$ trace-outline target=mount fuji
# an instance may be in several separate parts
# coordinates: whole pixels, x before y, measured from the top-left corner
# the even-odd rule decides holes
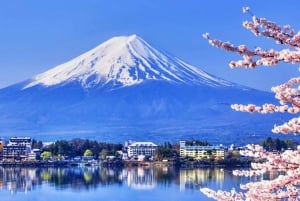
[[[159,142],[194,138],[206,140],[215,143],[238,143],[256,141],[270,134],[270,130],[275,122],[282,122],[282,116],[266,116],[252,115],[235,112],[230,109],[230,103],[261,103],[274,101],[271,94],[242,86],[211,75],[175,57],[157,50],[136,35],[112,38],[89,51],[63,64],[57,66],[28,80],[0,89],[0,131],[5,136],[24,135],[46,140],[52,140],[79,137],[96,139],[104,141],[121,142],[129,139]]]
[[[97,87],[109,86],[111,88],[137,85],[149,80],[156,81],[166,81],[175,84],[180,84],[199,85],[204,84],[216,86],[231,85],[231,83],[225,81],[214,77],[174,57],[165,55],[152,47],[142,39],[134,34],[128,37],[115,37],[107,41],[95,48],[66,63],[58,66],[46,72],[36,76],[31,82],[24,87],[24,89],[38,85],[42,85],[46,87],[57,85],[64,85],[72,82],[76,82],[81,84],[83,88],[87,89]]]

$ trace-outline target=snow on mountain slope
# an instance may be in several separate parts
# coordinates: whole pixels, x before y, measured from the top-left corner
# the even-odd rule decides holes
[[[142,39],[134,34],[130,36],[125,36],[115,37],[101,44],[95,48],[69,61],[36,76],[23,88],[25,89],[36,85],[51,86],[61,84],[66,84],[72,82],[79,82],[85,88],[90,88],[96,86],[103,86],[109,83],[113,86],[129,86],[141,83],[146,80],[163,80],[176,83],[199,84],[206,84],[212,86],[230,86],[234,84],[212,76],[184,62],[179,59],[162,53],[152,47]]]

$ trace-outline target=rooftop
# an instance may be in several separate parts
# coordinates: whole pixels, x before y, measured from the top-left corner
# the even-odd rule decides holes
[[[136,142],[130,145],[129,146],[129,147],[142,146],[158,146],[152,142]]]

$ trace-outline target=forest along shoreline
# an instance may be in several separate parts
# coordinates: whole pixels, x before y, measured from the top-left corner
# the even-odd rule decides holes
[[[173,144],[166,142],[160,145],[156,145],[151,142],[126,142],[124,145],[120,144],[106,143],[88,140],[89,139],[73,139],[69,141],[61,140],[51,143],[45,143],[26,137],[13,137],[7,142],[2,142],[0,149],[0,166],[5,167],[73,167],[77,166],[82,167],[94,166],[103,167],[120,167],[165,166],[173,166],[181,168],[218,167],[230,168],[235,167],[250,167],[251,162],[253,162],[253,158],[240,155],[240,151],[246,148],[246,146],[242,147],[229,146],[231,147],[212,146],[209,142],[192,139]],[[280,153],[288,149],[296,149],[299,143],[289,140],[282,140],[269,138],[260,143],[266,151],[270,151]],[[142,149],[142,154],[137,149]],[[30,152],[25,151],[30,150]]]

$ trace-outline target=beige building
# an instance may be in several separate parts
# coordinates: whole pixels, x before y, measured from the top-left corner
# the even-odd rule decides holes
[[[3,146],[5,145],[3,141],[0,141],[0,151],[2,154],[3,150]]]
[[[192,158],[196,160],[209,159],[213,159],[217,160],[224,159],[225,155],[225,151],[224,147],[220,146],[208,146],[190,145],[186,145],[186,142],[184,141],[180,141],[180,157],[187,157]]]

